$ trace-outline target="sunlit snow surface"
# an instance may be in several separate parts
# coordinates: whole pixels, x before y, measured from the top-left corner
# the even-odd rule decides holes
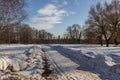
[[[49,62],[50,68],[52,71],[53,72],[49,75],[52,79],[53,76],[53,80],[120,80],[120,47],[101,47],[98,45],[84,45],[86,44],[66,45],[58,44],[52,45],[54,44],[48,45],[31,45],[12,44],[10,45],[0,45],[0,60],[1,62],[3,59],[1,57],[6,57],[13,61],[12,63],[15,65],[15,69],[18,62],[19,68],[17,66],[17,71],[13,72],[12,72],[8,70],[1,70],[0,73],[0,80],[4,79],[5,77],[14,76],[19,76],[25,78],[22,80],[29,80],[29,78],[38,80],[46,80],[45,78],[41,78],[43,77],[42,74],[44,71],[43,67],[44,69],[43,58],[41,57],[45,56],[48,58]],[[26,65],[27,63],[27,67]]]
[[[91,76],[93,74],[97,75],[97,77],[99,77],[100,78],[96,78],[96,76],[93,77],[90,80],[100,80],[98,79],[105,80],[120,80],[120,47],[113,47],[113,45],[110,47],[101,47],[98,45],[87,45],[83,44],[77,45],[59,45],[55,44],[57,45],[50,45],[50,47],[46,46],[47,49],[48,47],[49,56],[53,58],[55,62],[57,62],[61,67],[63,71],[64,72],[66,73],[67,71],[67,75],[72,76],[77,77],[76,80],[78,77],[78,80],[80,79],[80,80],[89,80],[87,77],[81,78],[83,79],[79,78],[81,77],[79,73],[82,71],[89,72]],[[60,57],[62,54],[62,58]],[[65,59],[63,58],[64,56],[65,58]],[[84,72],[83,75],[85,74]],[[62,60],[62,64],[61,62]],[[49,49],[50,48],[52,49]],[[71,63],[72,62],[74,63]],[[77,73],[79,74],[76,74]]]

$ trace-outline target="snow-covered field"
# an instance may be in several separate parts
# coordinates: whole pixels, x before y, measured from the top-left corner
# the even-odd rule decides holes
[[[78,45],[61,45],[63,44],[57,45],[59,44],[53,45],[54,44],[48,45],[23,45],[18,44],[14,45],[0,45],[0,80],[120,80],[120,47],[101,47],[98,45],[86,45],[82,44]]]

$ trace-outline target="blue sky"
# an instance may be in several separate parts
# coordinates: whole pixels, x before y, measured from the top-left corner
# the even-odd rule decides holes
[[[27,4],[26,8],[28,15],[28,19],[26,21],[30,26],[40,30],[43,29],[44,29],[56,35],[60,35],[64,34],[67,27],[72,25],[74,24],[78,24],[82,26],[84,25],[84,23],[88,17],[88,13],[91,5],[95,5],[98,1],[102,2],[106,1],[105,0],[31,0],[27,0]],[[112,0],[106,0],[107,1],[109,2]]]

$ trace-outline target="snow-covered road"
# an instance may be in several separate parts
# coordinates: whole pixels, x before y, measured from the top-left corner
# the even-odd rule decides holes
[[[58,71],[62,74],[58,77],[63,78],[63,80],[96,80],[120,80],[120,62],[120,47],[112,47],[106,48],[108,47],[102,47],[95,45],[46,45],[44,47],[46,54],[50,57],[52,62],[57,66],[59,70]]]
[[[57,78],[59,78],[55,80],[102,80],[98,77],[100,76],[96,74],[85,70],[80,69],[80,67],[84,68],[84,69],[89,66],[84,66],[86,67],[82,66],[84,65],[78,64],[72,60],[71,61],[72,56],[71,55],[71,59],[67,54],[61,53],[57,50],[55,49],[58,47],[53,46],[55,47],[51,46],[44,46],[44,49],[46,53],[50,60],[50,62],[51,60],[54,66],[54,68],[52,69],[56,70],[57,74]]]

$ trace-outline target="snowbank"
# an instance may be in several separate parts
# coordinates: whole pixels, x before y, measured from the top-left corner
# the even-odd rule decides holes
[[[100,74],[104,74],[108,76],[113,78],[112,76],[117,76],[117,78],[115,80],[120,79],[120,47],[109,47],[111,48],[103,47],[97,47],[99,46],[95,47],[95,46],[90,47],[86,45],[82,46],[79,45],[79,46],[60,45],[61,46],[57,45],[59,46],[54,45],[54,48],[60,52],[64,54],[62,55],[66,55],[70,58],[74,60],[75,60],[75,59],[79,61],[75,61],[79,63],[77,64],[81,63],[89,68],[93,69],[93,71],[96,71],[100,73]],[[110,76],[109,75],[110,73],[112,75]]]
[[[0,57],[1,55],[0,60],[0,80],[3,80],[8,78],[9,79],[10,77],[14,77],[14,79],[19,80],[20,77],[21,76],[23,76],[20,78],[23,80],[36,80],[40,80],[41,76],[41,74],[45,71],[41,68],[43,68],[42,59],[42,55],[43,53],[41,48],[37,46],[31,45],[21,45],[23,46],[19,45],[7,45],[7,47],[5,48],[6,45],[1,45],[4,47],[1,47],[0,52]],[[22,78],[23,77],[23,78],[25,79],[22,79]],[[18,49],[18,53],[17,51]]]

